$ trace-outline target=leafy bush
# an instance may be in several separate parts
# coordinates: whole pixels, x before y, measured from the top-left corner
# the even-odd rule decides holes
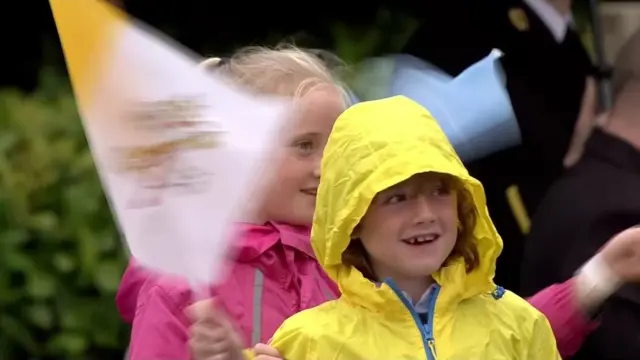
[[[418,20],[410,15],[404,13],[391,11],[385,8],[380,8],[377,13],[374,23],[365,26],[355,27],[339,22],[332,24],[330,28],[335,51],[344,61],[350,64],[357,64],[370,57],[398,53],[403,52],[401,51],[417,28],[419,24]]]
[[[116,310],[114,298],[126,260],[87,145],[71,91],[66,80],[45,72],[40,91],[30,96],[8,91],[0,93],[0,359],[73,359],[120,358],[129,335]]]

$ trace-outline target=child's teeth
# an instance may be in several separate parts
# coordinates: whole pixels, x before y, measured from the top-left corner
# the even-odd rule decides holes
[[[434,235],[430,235],[428,236],[424,236],[414,237],[406,240],[407,243],[412,244],[420,244],[428,242],[435,240],[436,236]]]

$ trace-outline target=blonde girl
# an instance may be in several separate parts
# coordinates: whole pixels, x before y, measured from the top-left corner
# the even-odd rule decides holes
[[[230,276],[224,283],[210,289],[216,300],[214,311],[223,312],[232,319],[239,334],[234,340],[234,349],[267,341],[286,318],[302,310],[316,306],[336,296],[337,288],[324,274],[314,255],[309,242],[309,227],[312,221],[320,172],[320,161],[325,144],[336,118],[347,106],[347,95],[332,74],[316,56],[291,46],[273,49],[254,47],[241,50],[228,59],[208,59],[202,65],[205,69],[224,75],[232,82],[256,94],[281,96],[294,99],[295,113],[290,125],[283,134],[283,141],[274,157],[277,161],[272,164],[274,175],[264,200],[253,205],[250,216],[239,225],[234,259],[230,259]],[[132,262],[123,277],[117,300],[118,306],[124,319],[132,323],[132,329],[129,358],[133,360],[188,360],[192,358],[189,348],[189,328],[198,324],[191,321],[185,311],[192,304],[193,296],[188,285],[173,278],[150,276]],[[207,343],[201,347],[207,352]]]

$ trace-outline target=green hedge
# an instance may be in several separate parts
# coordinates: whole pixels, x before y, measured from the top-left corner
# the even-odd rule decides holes
[[[78,359],[115,358],[127,345],[128,331],[117,313],[114,298],[126,260],[117,231],[101,188],[67,81],[45,72],[40,91],[29,96],[10,91],[0,92],[0,358],[4,360],[15,359]]]

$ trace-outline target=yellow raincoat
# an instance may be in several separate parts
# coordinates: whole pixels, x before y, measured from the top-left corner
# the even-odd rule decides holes
[[[342,293],[341,298],[297,314],[286,320],[274,335],[271,344],[288,360],[410,360],[424,359],[469,360],[479,359],[498,360],[555,360],[559,358],[553,333],[545,317],[520,297],[495,285],[493,279],[496,259],[502,249],[502,242],[489,217],[481,184],[469,175],[431,114],[421,106],[404,97],[392,98],[358,104],[349,109],[337,120],[325,150],[311,241],[318,260],[339,286]],[[447,173],[461,179],[473,196],[479,217],[475,231],[480,258],[480,267],[466,275],[463,259],[441,269],[433,275],[438,285],[432,296],[432,310],[427,326],[423,325],[411,305],[390,280],[379,286],[364,278],[359,271],[342,263],[341,256],[350,241],[350,235],[377,193],[414,175],[425,172]]]

